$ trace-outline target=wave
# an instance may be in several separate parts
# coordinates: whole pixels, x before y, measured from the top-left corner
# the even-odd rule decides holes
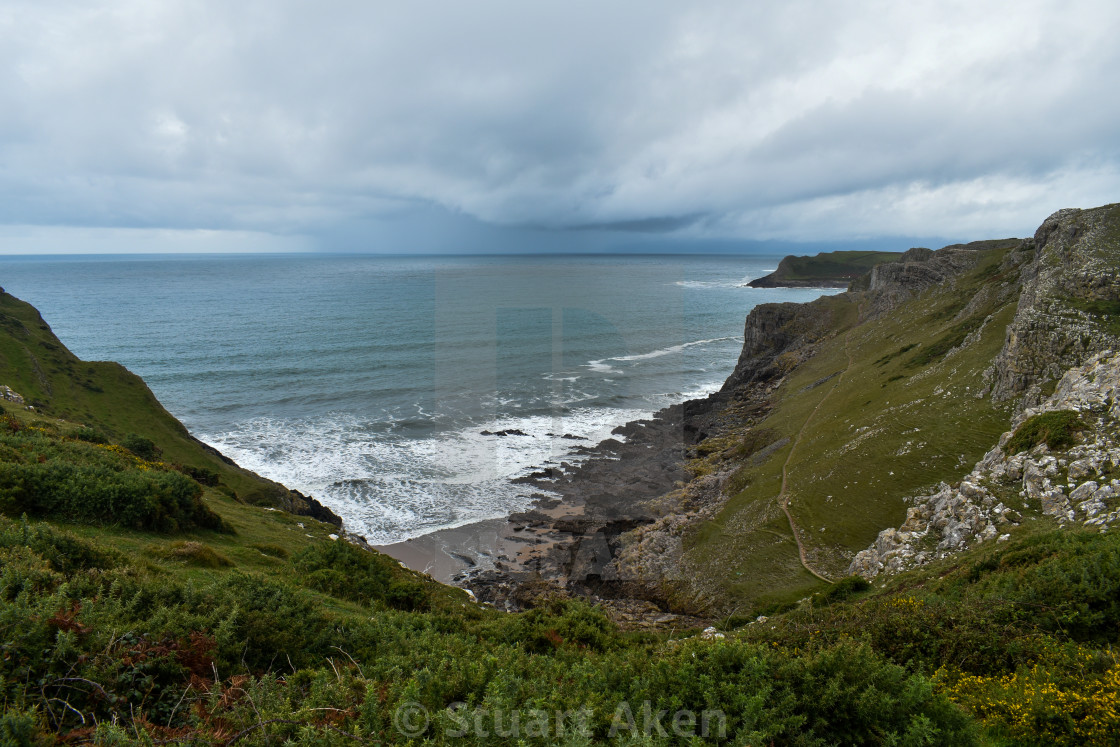
[[[317,498],[345,519],[347,527],[376,543],[392,543],[463,523],[501,517],[529,506],[538,487],[511,484],[510,479],[564,461],[575,465],[585,458],[578,450],[609,437],[616,426],[646,417],[678,396],[667,395],[649,403],[652,409],[585,407],[548,415],[508,416],[456,428],[425,438],[409,438],[385,432],[385,423],[372,423],[341,413],[299,420],[256,418],[225,432],[205,434],[201,438],[246,468]],[[483,436],[482,431],[497,432],[515,430],[527,435]],[[565,434],[580,436],[581,440],[561,437]]]
[[[737,280],[728,279],[708,280],[684,280],[676,281],[672,284],[679,287],[693,289],[728,288],[736,288],[749,287],[747,284],[752,280],[770,274],[776,270],[776,268],[759,270],[757,275],[749,275]]]
[[[722,337],[701,340],[679,344],[655,350],[647,353],[625,356],[621,356],[603,359],[605,361],[611,361],[626,362],[652,359],[679,352],[691,347],[732,340],[737,340],[740,338],[732,337]]]

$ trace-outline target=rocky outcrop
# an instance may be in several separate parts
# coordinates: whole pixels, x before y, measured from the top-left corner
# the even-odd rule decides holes
[[[1116,263],[1120,242],[1116,227],[1120,219],[1120,204],[1088,210],[1066,209],[1053,214],[1039,227],[1030,245],[1029,260],[1022,267],[1022,291],[1016,316],[1008,328],[1005,346],[991,367],[992,395],[995,400],[1017,399],[1021,409],[1041,402],[1045,385],[1057,381],[1065,371],[1084,362],[1093,352],[1117,346],[1116,305],[1120,300],[1120,268]]]
[[[5,385],[0,387],[0,399],[20,405],[24,405],[25,401],[24,397]]]
[[[1005,453],[1014,431],[1005,432],[999,442],[957,486],[942,483],[932,494],[912,498],[905,522],[900,527],[883,530],[871,547],[857,554],[847,571],[870,579],[881,573],[893,573],[943,558],[985,541],[1005,539],[1007,529],[1035,517],[1051,517],[1063,525],[1077,523],[1104,531],[1120,519],[1120,480],[1110,477],[1120,473],[1120,354],[1104,351],[1064,375],[1053,394],[1038,406],[1024,410],[1015,421],[1016,426],[1043,412],[1070,410],[1079,412],[1087,427],[1080,444],[1060,453],[1051,453],[1043,443],[1029,452]]]
[[[853,289],[867,291],[863,312],[863,318],[873,318],[889,312],[928,288],[953,283],[955,278],[974,266],[980,258],[979,250],[1019,245],[1023,241],[1018,239],[1008,239],[993,242],[989,241],[949,246],[936,251],[924,248],[910,249],[896,262],[877,265],[871,270],[862,287],[853,285]]]

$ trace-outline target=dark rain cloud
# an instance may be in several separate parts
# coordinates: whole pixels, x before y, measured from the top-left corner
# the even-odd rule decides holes
[[[1022,234],[1056,208],[1116,201],[1120,186],[1120,101],[1112,92],[1120,62],[1120,5],[1098,1],[753,3],[429,2],[403,3],[185,0],[81,2],[7,0],[0,13],[0,224],[16,226],[223,232],[300,238],[308,247],[376,235],[390,242],[425,222],[428,235],[449,238],[475,229],[490,242],[500,227],[581,235],[593,230],[702,237],[809,240],[884,235]]]

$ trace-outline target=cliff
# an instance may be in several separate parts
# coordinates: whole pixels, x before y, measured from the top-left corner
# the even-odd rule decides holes
[[[529,550],[494,553],[492,569],[463,577],[484,597],[506,604],[525,604],[527,589],[552,589],[603,600],[632,618],[636,603],[648,604],[647,615],[706,615],[796,598],[848,574],[854,558],[874,542],[881,529],[902,524],[917,495],[937,493],[939,484],[959,484],[1021,413],[1065,372],[1118,343],[1116,267],[1120,266],[1120,207],[1108,206],[1094,210],[1064,211],[1048,219],[1033,239],[1008,239],[909,251],[871,268],[847,292],[803,304],[763,304],[752,310],[745,323],[743,351],[735,368],[718,394],[661,412],[651,423],[626,428],[626,444],[607,444],[601,457],[539,486],[560,493],[560,502],[515,518],[507,534]]]
[[[788,256],[782,259],[775,271],[769,275],[749,281],[748,286],[759,288],[789,287],[846,288],[855,279],[867,273],[869,269],[881,263],[892,262],[899,258],[899,253],[864,251],[833,251],[810,256]]]
[[[134,436],[152,442],[152,453],[193,473],[246,503],[270,506],[340,525],[342,520],[319,502],[240,467],[211,447],[198,440],[162,406],[143,380],[118,363],[81,361],[56,336],[36,308],[0,289],[0,383],[19,393],[29,410],[43,417],[60,420],[83,427],[109,443],[119,444]]]

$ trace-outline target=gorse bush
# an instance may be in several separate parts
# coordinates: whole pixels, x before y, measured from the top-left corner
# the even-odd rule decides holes
[[[136,434],[129,434],[121,442],[121,446],[128,450],[138,457],[145,460],[154,460],[158,458],[161,452],[152,440]]]
[[[383,602],[399,609],[414,610],[427,607],[427,594],[423,587],[413,582],[392,578],[395,562],[382,555],[369,552],[343,541],[312,545],[293,557],[293,564],[300,572],[300,581],[307,587],[362,604]]]
[[[140,459],[118,447],[57,438],[44,429],[20,425],[0,430],[0,512],[10,515],[54,516],[73,521],[113,524],[139,529],[169,532],[192,528],[223,529],[222,520],[201,501],[202,489],[197,482],[182,474]]]
[[[109,443],[109,438],[99,431],[85,426],[74,431],[70,434],[72,438],[90,443],[101,444],[105,444]]]
[[[443,744],[550,745],[562,741],[554,730],[539,734],[508,731],[514,714],[586,711],[588,738],[595,743],[630,739],[653,745],[689,743],[671,730],[673,714],[683,709],[704,716],[713,743],[854,744],[974,744],[975,736],[967,718],[933,690],[930,681],[882,658],[865,644],[843,642],[801,651],[737,640],[669,642],[619,631],[600,611],[582,602],[552,600],[527,614],[509,615],[464,604],[421,613],[382,607],[354,615],[329,612],[320,599],[290,583],[301,571],[268,579],[234,570],[186,582],[142,570],[121,558],[100,557],[89,543],[45,526],[0,519],[0,640],[4,640],[0,685],[9,739],[41,739],[46,732],[105,743],[226,743],[238,733],[238,744],[352,744],[355,737],[374,742],[406,743],[393,715],[403,706],[423,707],[431,719],[415,738]],[[299,555],[304,569],[337,559],[352,571],[362,569],[342,543],[322,542],[320,552]],[[85,560],[58,567],[51,558],[71,552]],[[468,713],[470,729],[449,736]]]

